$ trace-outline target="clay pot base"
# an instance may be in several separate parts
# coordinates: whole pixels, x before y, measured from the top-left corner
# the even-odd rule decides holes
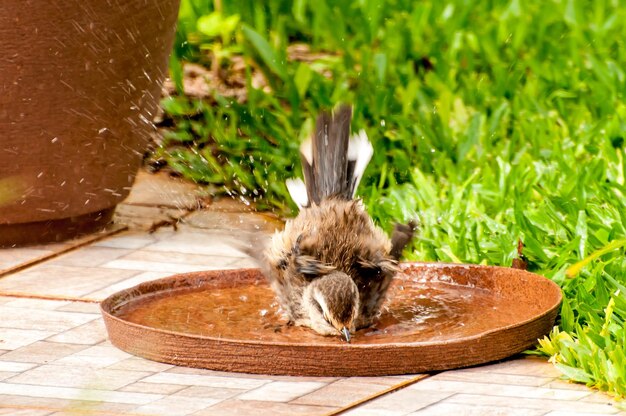
[[[0,248],[7,247],[11,247],[58,242],[103,230],[109,224],[115,211],[115,206],[104,210],[68,218],[57,219],[35,222],[11,224],[0,224]]]
[[[323,337],[306,328],[287,325],[264,278],[258,269],[223,270],[183,274],[141,284],[113,295],[102,302],[101,309],[111,342],[124,351],[153,360],[178,365],[224,371],[301,376],[376,376],[434,371],[475,365],[504,358],[528,349],[553,326],[561,300],[561,288],[546,278],[516,269],[471,265],[406,263],[390,289],[385,310],[376,324],[353,335],[353,342],[349,345],[339,337]]]

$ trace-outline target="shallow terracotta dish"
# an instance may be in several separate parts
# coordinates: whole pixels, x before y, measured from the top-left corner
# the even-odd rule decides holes
[[[358,331],[349,345],[338,337],[322,337],[305,328],[287,325],[264,278],[257,269],[222,270],[183,274],[145,283],[114,294],[102,302],[101,308],[111,342],[124,351],[153,360],[178,365],[228,371],[268,374],[322,376],[374,376],[434,371],[475,365],[504,358],[529,348],[552,328],[561,302],[561,292],[558,286],[546,278],[517,269],[469,265],[406,263],[390,289],[385,309],[375,327]]]

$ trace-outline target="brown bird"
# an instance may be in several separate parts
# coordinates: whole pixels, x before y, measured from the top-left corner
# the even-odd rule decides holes
[[[350,138],[351,106],[340,106],[333,114],[324,111],[317,119],[315,134],[300,147],[305,183],[298,179],[287,180],[287,185],[292,197],[301,209],[296,218],[287,222],[283,231],[275,234],[264,255],[266,263],[264,269],[282,307],[293,324],[309,327],[323,335],[341,335],[349,342],[351,332],[370,325],[376,320],[392,278],[398,270],[397,263],[403,249],[413,236],[413,222],[406,225],[397,224],[391,240],[373,222],[360,200],[353,199],[360,180],[373,153],[372,146],[363,130]]]

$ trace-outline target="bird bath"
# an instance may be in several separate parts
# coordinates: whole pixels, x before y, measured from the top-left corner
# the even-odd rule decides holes
[[[538,338],[549,332],[554,323],[561,300],[561,292],[558,286],[546,278],[517,269],[471,265],[405,263],[391,288],[381,317],[373,327],[357,331],[350,345],[338,337],[322,337],[307,328],[288,326],[264,278],[258,269],[221,270],[183,274],[145,283],[114,294],[102,302],[101,307],[111,342],[124,351],[156,361],[215,370],[268,374],[324,376],[374,376],[443,370],[479,364],[504,358],[532,347]]]

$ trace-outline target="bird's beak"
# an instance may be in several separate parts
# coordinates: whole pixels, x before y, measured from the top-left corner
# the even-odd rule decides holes
[[[345,327],[343,327],[341,331],[342,334],[347,342],[350,343],[351,339],[350,333],[348,329]]]

